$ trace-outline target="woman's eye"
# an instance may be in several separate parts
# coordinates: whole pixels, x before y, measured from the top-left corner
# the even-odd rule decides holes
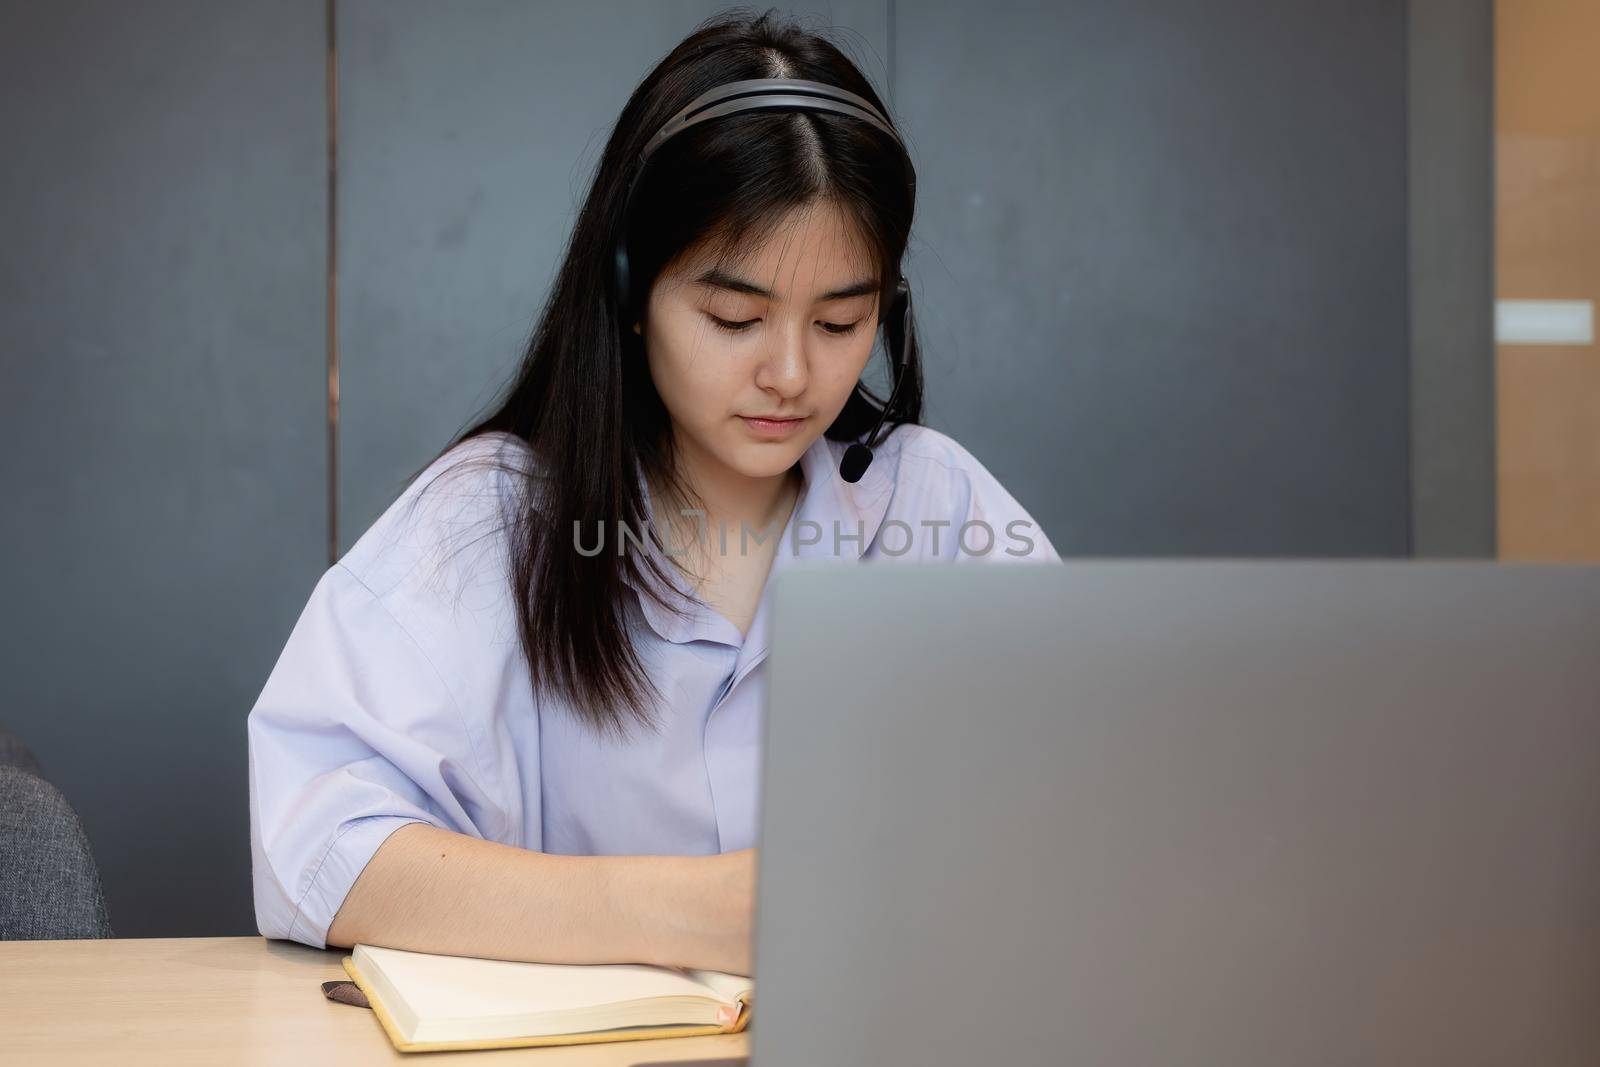
[[[737,321],[729,321],[708,313],[709,317],[717,328],[726,332],[735,333],[743,332],[760,320],[756,319]],[[854,332],[859,327],[861,319],[856,322],[845,324],[826,322],[819,323],[825,332],[837,336],[845,336]]]

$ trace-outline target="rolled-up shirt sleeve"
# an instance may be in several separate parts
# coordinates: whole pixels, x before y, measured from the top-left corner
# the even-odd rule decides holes
[[[248,718],[250,824],[254,902],[260,934],[323,948],[335,915],[367,863],[390,834],[414,821],[485,838],[506,826],[507,818],[488,791],[454,694],[415,634],[342,562],[326,571],[315,587]]]

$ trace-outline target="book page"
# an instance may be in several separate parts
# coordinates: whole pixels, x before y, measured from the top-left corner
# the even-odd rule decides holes
[[[417,953],[362,945],[358,967],[375,966],[416,1014],[422,1019],[467,1019],[567,1011],[659,997],[682,996],[709,999],[716,986],[707,986],[679,970],[643,965],[562,965],[490,960]]]
[[[684,973],[711,990],[717,998],[729,1003],[736,1002],[740,996],[753,990],[753,980],[748,977],[717,971],[688,969]]]

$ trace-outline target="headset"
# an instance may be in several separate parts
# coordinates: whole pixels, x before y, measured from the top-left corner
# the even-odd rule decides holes
[[[873,104],[861,96],[829,84],[804,79],[766,78],[731,81],[701,94],[666,122],[649,140],[641,152],[626,193],[614,244],[614,295],[624,324],[634,319],[632,277],[625,247],[634,194],[649,159],[664,142],[682,131],[700,123],[747,111],[824,111],[859,119],[887,133],[905,153],[905,144],[883,114]],[[873,460],[872,448],[896,400],[909,366],[906,347],[911,330],[912,308],[909,287],[903,275],[898,278],[887,315],[883,319],[886,346],[895,378],[888,400],[865,442],[853,442],[842,457],[839,474],[846,482],[857,483]]]

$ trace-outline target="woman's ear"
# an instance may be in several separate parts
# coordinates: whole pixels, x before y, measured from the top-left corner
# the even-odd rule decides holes
[[[642,334],[641,323],[635,322],[632,327],[633,331],[637,334]]]

